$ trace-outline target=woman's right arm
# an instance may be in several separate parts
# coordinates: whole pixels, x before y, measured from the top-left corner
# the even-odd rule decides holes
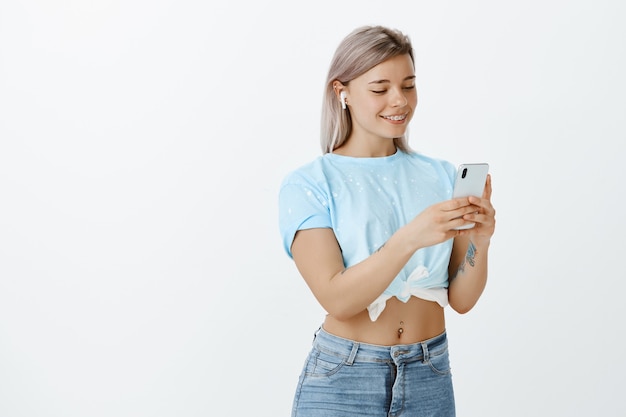
[[[346,320],[363,311],[385,290],[408,261],[416,250],[442,242],[464,232],[457,232],[451,229],[465,222],[455,218],[476,210],[476,206],[471,206],[466,198],[447,201],[431,206],[406,225],[397,230],[383,246],[363,261],[348,268],[344,267],[341,251],[332,229],[328,228],[317,228],[301,230],[296,233],[291,248],[293,258],[300,273],[318,301],[327,312],[338,320]]]
[[[388,286],[406,263],[414,251],[404,243],[399,236],[393,235],[386,244],[362,262],[349,268],[344,267],[341,251],[332,229],[328,228],[315,228],[313,229],[301,230],[296,233],[291,250],[297,268],[321,306],[331,315],[338,320],[346,320],[366,309]]]

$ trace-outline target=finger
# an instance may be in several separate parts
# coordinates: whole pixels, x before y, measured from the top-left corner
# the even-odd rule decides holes
[[[468,219],[468,215],[475,215],[479,208],[475,206],[469,206],[458,209],[457,211],[446,212],[441,220],[445,223],[447,230],[453,230],[459,227],[466,226],[471,223],[476,223],[473,221]]]
[[[473,206],[478,208],[480,210],[488,210],[488,209],[490,205],[490,201],[486,199],[473,196],[469,197],[470,202]]]
[[[469,213],[463,217],[466,220],[474,221],[478,221],[481,223],[487,223],[494,220],[496,215],[496,211],[491,204],[490,200],[482,200],[483,204],[480,209],[473,212]],[[482,217],[475,217],[480,216]]]
[[[464,220],[476,223],[478,225],[488,228],[493,228],[495,225],[495,217],[491,214],[470,213],[462,217]]]
[[[472,196],[470,198],[469,196],[470,203],[474,205],[479,206],[483,211],[488,213],[493,211],[493,207],[489,198],[480,198]],[[490,197],[490,192],[489,190],[488,196]]]
[[[486,184],[484,189],[482,198],[485,199],[490,200],[492,192],[491,175],[492,174],[488,174],[487,177]]]
[[[442,220],[447,222],[449,221],[453,221],[456,219],[463,219],[467,215],[471,213],[477,213],[483,209],[479,206],[473,204],[458,208],[454,210],[450,210],[442,212]],[[456,224],[452,227],[464,225],[462,224]]]
[[[461,231],[470,230],[465,228],[467,225],[476,223],[468,221],[465,218],[461,217],[458,218],[452,219],[447,225],[448,234],[449,233],[455,234]]]
[[[442,202],[440,207],[442,211],[448,211],[446,212],[458,210],[472,205],[470,201],[470,197],[461,197],[453,199]]]

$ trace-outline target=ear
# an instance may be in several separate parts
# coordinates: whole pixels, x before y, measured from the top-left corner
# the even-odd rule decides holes
[[[340,81],[336,80],[335,79],[332,84],[334,92],[337,98],[340,99],[340,94],[343,90],[344,91],[345,87]]]

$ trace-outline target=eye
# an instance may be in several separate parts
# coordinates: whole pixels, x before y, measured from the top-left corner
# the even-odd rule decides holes
[[[372,90],[370,91],[376,94],[382,94],[386,92],[388,90]]]
[[[411,85],[411,86],[402,87],[406,90],[411,90],[415,89],[415,85]]]

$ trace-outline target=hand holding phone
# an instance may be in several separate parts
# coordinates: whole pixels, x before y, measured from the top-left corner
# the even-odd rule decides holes
[[[470,196],[482,197],[483,192],[486,184],[487,175],[489,171],[489,165],[486,163],[469,163],[465,164],[461,164],[458,168],[453,191],[453,198],[465,197]],[[470,223],[454,229],[459,230],[469,229],[475,226],[475,223]]]

